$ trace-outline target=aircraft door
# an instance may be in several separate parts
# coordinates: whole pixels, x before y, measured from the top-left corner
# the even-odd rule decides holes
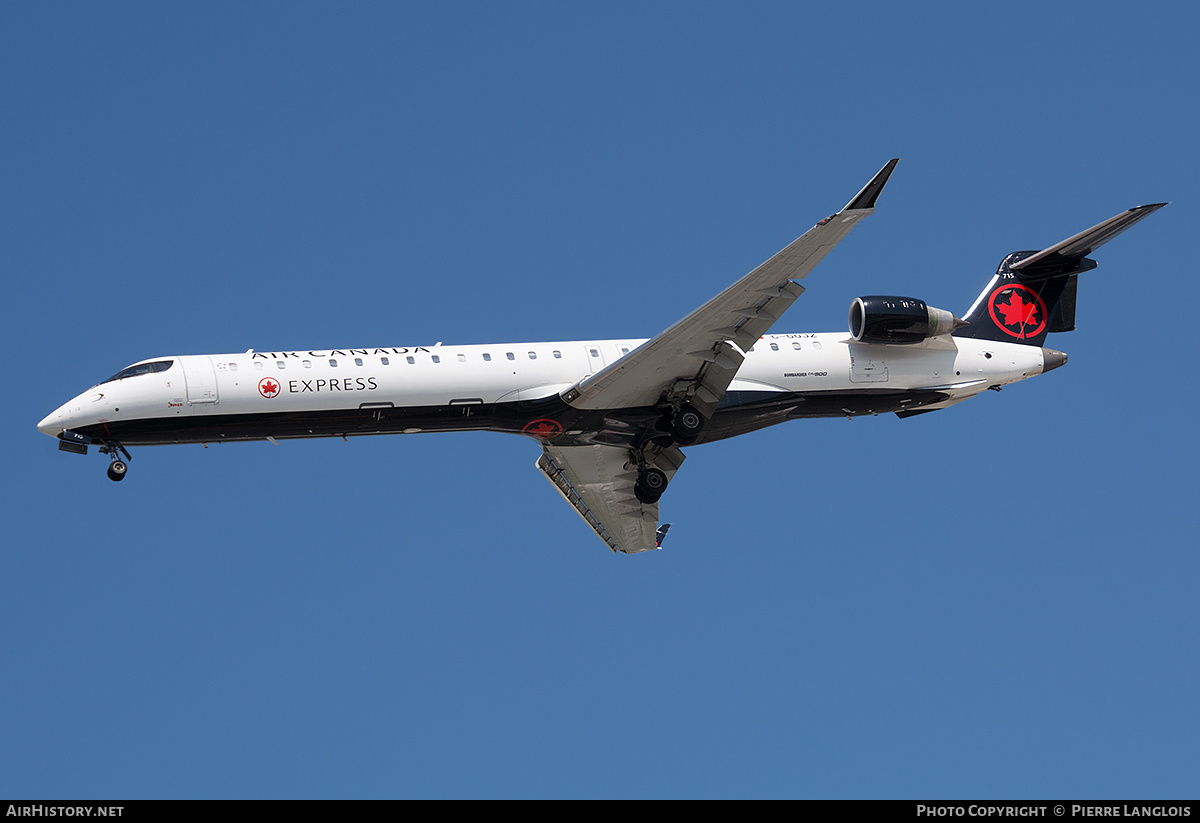
[[[849,348],[851,365],[850,374],[850,382],[855,383],[875,383],[888,381],[888,372],[886,361],[880,357],[878,351],[870,351],[860,346],[851,345]]]
[[[206,355],[181,356],[187,390],[187,401],[189,405],[218,403],[216,372],[210,357]]]

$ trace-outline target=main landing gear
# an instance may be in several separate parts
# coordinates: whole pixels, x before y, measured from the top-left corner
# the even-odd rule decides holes
[[[639,471],[638,478],[634,486],[635,497],[641,502],[647,505],[657,503],[668,485],[668,478],[665,472],[653,467],[647,466]]]
[[[697,441],[705,426],[705,419],[701,413],[689,404],[682,404],[672,415],[669,428],[672,439],[681,446],[692,445]]]
[[[101,453],[110,456],[111,461],[107,471],[108,478],[115,482],[122,480],[126,475],[128,468],[126,461],[131,460],[131,456],[123,446],[115,441],[107,441],[98,449]],[[124,461],[118,458],[118,452],[125,457]]]
[[[697,442],[704,432],[707,422],[703,414],[693,406],[685,402],[676,401],[674,406],[665,401],[657,407],[661,416],[653,426],[643,430],[641,438],[635,441],[630,451],[630,460],[626,467],[637,466],[637,476],[633,489],[636,499],[646,505],[656,504],[666,490],[670,477],[659,465],[669,470],[677,469],[683,458],[677,447],[691,445]]]
[[[707,421],[701,412],[685,401],[673,406],[664,405],[659,407],[662,416],[653,430],[644,433],[644,439],[635,445],[631,452],[631,463],[638,466],[638,474],[634,486],[634,494],[637,500],[646,505],[656,504],[666,490],[669,480],[667,473],[654,465],[665,451],[673,448],[678,455],[678,446],[688,446],[697,442],[703,434]],[[678,468],[678,463],[682,462],[682,456],[668,461],[667,468]]]

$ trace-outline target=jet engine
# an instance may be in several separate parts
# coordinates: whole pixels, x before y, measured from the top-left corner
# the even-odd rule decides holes
[[[865,296],[854,299],[849,311],[849,329],[855,341],[867,343],[898,344],[914,344],[949,333],[967,324],[951,312],[929,306],[923,301],[911,298],[892,296]]]

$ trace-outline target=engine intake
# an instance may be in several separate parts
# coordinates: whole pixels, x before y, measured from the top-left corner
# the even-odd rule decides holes
[[[939,336],[949,334],[966,323],[950,312],[929,306],[924,301],[905,297],[875,295],[855,298],[849,310],[849,330],[855,341],[867,343],[898,344],[914,344]]]

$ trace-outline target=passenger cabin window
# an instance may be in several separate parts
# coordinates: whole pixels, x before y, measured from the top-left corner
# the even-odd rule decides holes
[[[432,355],[432,359],[431,357],[433,363],[440,363],[441,361],[439,356],[437,355]]]
[[[626,346],[622,346],[618,348],[620,348],[620,352],[622,356],[629,354],[630,348]]]
[[[531,351],[529,352],[528,353],[529,359],[534,360],[537,358],[536,352],[532,351]]]
[[[511,352],[507,352],[506,354],[506,358],[511,361],[516,359],[515,358],[515,354]]]
[[[261,371],[264,367],[262,361],[255,360],[253,365],[255,369]]]
[[[381,362],[381,364],[386,366],[389,365],[389,358],[385,356],[384,356],[380,358]]]
[[[405,361],[409,364],[415,364],[415,358],[412,356],[407,356]]]
[[[792,344],[793,349],[797,350],[801,350],[801,345],[799,341],[794,341]]]
[[[771,350],[774,351],[779,351],[779,347],[777,343],[772,342],[770,345]]]
[[[597,349],[593,348],[589,348],[589,356],[594,357],[599,357],[599,353]]]
[[[490,362],[492,358],[491,357],[490,353],[484,353],[482,356],[484,361],[486,362]]]
[[[354,362],[356,366],[362,366],[363,362],[362,358],[355,358]]]
[[[822,348],[821,343],[818,341],[814,340],[812,344],[814,349],[819,350]]]
[[[238,371],[238,364],[233,362],[228,364],[229,371],[233,372]]]
[[[286,362],[282,360],[278,361],[277,362],[277,368],[280,369],[285,369],[286,367]]]
[[[329,361],[329,365],[332,367],[337,367],[338,363],[336,359],[334,358],[330,358]]]
[[[457,360],[464,363],[468,360],[465,354],[459,354],[457,356]]]
[[[146,374],[157,373],[165,371],[171,367],[173,360],[164,360],[144,363],[128,367],[102,382],[106,383]]]
[[[306,359],[302,361],[302,366],[307,369],[312,367],[312,364],[310,360]]]
[[[561,359],[562,355],[560,351],[556,350],[552,352],[554,358],[557,359]]]

